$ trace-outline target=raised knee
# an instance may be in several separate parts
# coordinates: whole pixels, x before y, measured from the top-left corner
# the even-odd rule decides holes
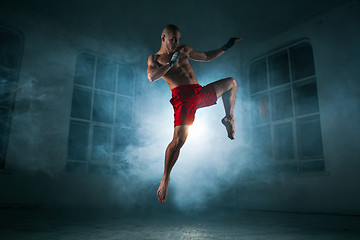
[[[237,88],[237,84],[236,80],[232,77],[230,77],[228,78],[229,84],[230,86],[231,84],[231,88]]]
[[[232,79],[232,83],[234,88],[237,88],[237,83],[235,79],[233,77]]]

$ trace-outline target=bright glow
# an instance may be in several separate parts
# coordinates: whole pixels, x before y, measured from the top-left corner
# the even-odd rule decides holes
[[[193,124],[193,125],[189,127],[189,131],[188,135],[189,139],[196,140],[198,140],[205,137],[207,135],[207,131],[209,131],[208,127],[205,121],[201,121],[201,119],[197,119]]]
[[[168,201],[183,209],[190,209],[203,206],[219,193],[221,193],[223,188],[234,182],[239,173],[243,168],[241,159],[243,155],[242,141],[237,137],[235,141],[228,140],[226,129],[221,123],[221,119],[224,115],[224,111],[222,103],[208,108],[198,109],[193,125],[189,127],[189,131],[187,140],[182,148],[178,159],[171,173],[171,180],[169,191]],[[138,196],[139,188],[141,189],[145,183],[154,194],[162,176],[164,167],[164,153],[173,136],[174,129],[173,124],[173,110],[166,98],[153,97],[151,101],[144,98],[142,109],[147,112],[141,112],[139,124],[138,128],[139,144],[127,149],[127,155],[131,174],[136,180],[129,179],[128,183],[119,180],[120,184],[130,185],[125,187],[126,191],[121,194],[131,205],[134,201],[134,196]],[[136,200],[142,203],[148,199],[137,198]]]

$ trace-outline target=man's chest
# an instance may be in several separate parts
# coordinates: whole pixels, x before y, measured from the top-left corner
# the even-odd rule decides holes
[[[173,54],[168,54],[164,55],[155,55],[155,60],[161,65],[165,65],[170,62],[172,55]],[[181,54],[180,58],[177,64],[175,65],[185,65],[189,63],[189,59],[187,55],[183,54]]]

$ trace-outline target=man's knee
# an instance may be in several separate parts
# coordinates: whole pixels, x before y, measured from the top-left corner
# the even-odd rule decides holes
[[[232,77],[229,77],[228,80],[228,84],[229,84],[231,88],[237,88],[237,84],[236,80]]]
[[[224,92],[231,91],[229,90],[235,89],[236,91],[237,87],[237,83],[236,81],[233,77],[229,77],[225,79],[224,79],[226,84],[224,84]]]
[[[173,147],[177,149],[180,149],[184,144],[186,140],[186,137],[180,136],[175,136],[173,139],[172,144],[173,142]]]

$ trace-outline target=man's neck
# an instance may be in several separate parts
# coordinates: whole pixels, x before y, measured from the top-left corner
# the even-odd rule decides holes
[[[170,54],[174,52],[171,51],[166,47],[162,45],[159,51],[157,52],[160,54]]]

